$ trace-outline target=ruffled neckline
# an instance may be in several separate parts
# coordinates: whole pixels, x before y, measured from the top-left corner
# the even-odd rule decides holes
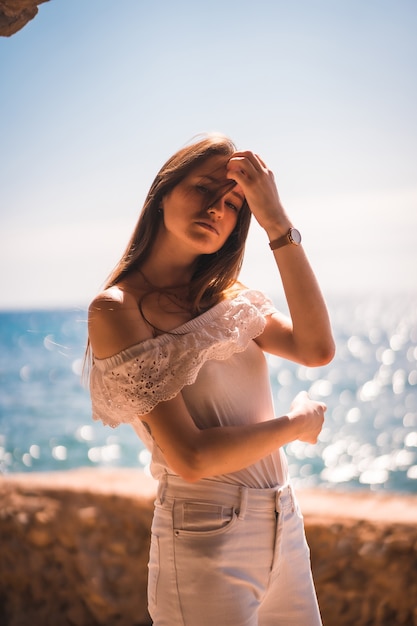
[[[239,303],[239,300],[247,300],[246,295],[255,294],[262,294],[256,290],[246,289],[240,292],[237,296],[223,300],[204,312],[170,331],[157,336],[132,345],[108,357],[102,358],[98,358],[93,355],[93,363],[100,369],[105,369],[110,365],[114,366],[126,357],[130,357],[138,351],[146,351],[149,347],[162,346],[169,343],[174,339],[198,330],[222,315],[229,309]]]
[[[263,332],[266,322],[265,317],[276,310],[271,301],[258,291],[244,290],[233,298],[222,301],[197,317],[179,326],[175,331],[151,338],[131,346],[108,358],[95,360],[91,370],[90,385],[94,419],[99,419],[113,426],[122,422],[131,423],[137,420],[137,416],[149,413],[159,402],[169,400],[176,396],[184,386],[193,384],[206,361],[223,361],[246,350],[250,342]]]

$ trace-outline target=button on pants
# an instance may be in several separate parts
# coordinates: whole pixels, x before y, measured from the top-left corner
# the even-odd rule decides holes
[[[159,484],[153,523],[149,567],[148,594],[149,611],[155,626],[322,626],[311,571],[309,549],[306,542],[302,517],[291,486],[274,489],[252,489],[206,479],[190,484],[175,476],[166,476]]]

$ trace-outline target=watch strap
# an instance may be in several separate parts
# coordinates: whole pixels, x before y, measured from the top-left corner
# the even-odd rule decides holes
[[[299,245],[301,242],[301,236],[297,230],[291,227],[286,234],[281,236],[280,237],[269,242],[270,249],[275,250],[284,246],[288,244]],[[295,241],[291,234],[294,230],[298,236],[299,241]]]

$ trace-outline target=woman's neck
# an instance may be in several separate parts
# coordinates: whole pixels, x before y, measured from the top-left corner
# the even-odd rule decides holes
[[[140,270],[150,284],[157,288],[173,288],[175,287],[189,285],[196,267],[198,257],[188,254],[186,258],[181,258],[185,255],[181,255],[180,250],[170,249],[170,246],[155,245],[151,253],[141,266]]]
[[[196,268],[199,256],[181,241],[171,236],[161,227],[158,232],[149,255],[140,267],[141,270],[151,284],[157,288],[170,288],[187,285],[190,283]]]
[[[149,263],[147,260],[139,269],[139,272],[146,283],[150,286],[163,289],[168,288],[184,287],[189,285],[195,268],[176,266],[172,265],[168,266]]]

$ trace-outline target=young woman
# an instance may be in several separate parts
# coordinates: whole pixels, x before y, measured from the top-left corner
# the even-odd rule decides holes
[[[180,150],[162,167],[151,187],[135,231],[121,260],[89,310],[89,338],[92,361],[90,383],[94,418],[112,426],[128,421],[152,454],[151,472],[159,482],[152,532],[148,590],[149,610],[155,626],[278,626],[317,626],[321,624],[301,515],[289,480],[283,446],[296,439],[315,444],[322,427],[326,405],[310,400],[306,393],[297,395],[287,413],[275,418],[264,351],[309,366],[320,366],[332,360],[334,345],[326,307],[301,244],[301,237],[282,206],[272,173],[258,155],[248,151],[238,153],[230,139],[217,135],[207,137]],[[267,233],[288,302],[290,317],[283,316],[261,292],[245,288],[238,280],[251,213]]]

